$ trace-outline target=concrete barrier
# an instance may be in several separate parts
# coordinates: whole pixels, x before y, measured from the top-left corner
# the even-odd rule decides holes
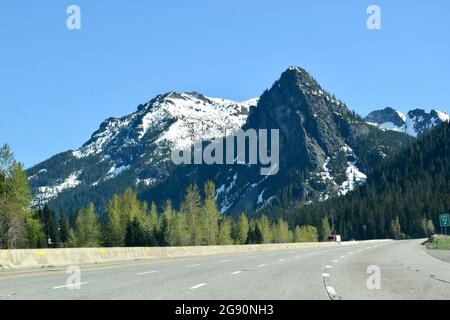
[[[216,246],[176,247],[149,247],[127,248],[75,248],[53,249],[32,249],[0,250],[0,271],[31,268],[56,267],[74,265],[81,265],[101,263],[119,262],[148,259],[170,258],[213,255],[246,253],[266,251],[326,247],[338,246],[340,244],[334,243],[292,243],[288,244],[242,245]]]
[[[309,248],[334,247],[342,245],[357,244],[362,242],[353,242],[331,243],[299,243],[277,244],[249,245],[209,246],[183,247],[150,247],[128,248],[76,248],[54,249],[32,249],[0,250],[0,271],[5,271],[19,269],[68,266],[73,265],[81,265],[102,263],[121,262],[147,259],[170,258],[213,255],[246,253],[257,252]]]

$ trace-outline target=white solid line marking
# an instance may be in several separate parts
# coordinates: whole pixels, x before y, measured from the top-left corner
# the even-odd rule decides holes
[[[86,284],[90,283],[88,282],[84,282],[80,283],[70,284],[66,285],[58,286],[53,287],[53,289],[69,288],[72,287],[80,286]]]
[[[201,283],[199,284],[194,286],[190,288],[192,290],[197,289],[206,285],[206,283]]]
[[[232,273],[230,274],[232,275],[236,275],[241,273],[243,271],[236,271]]]
[[[332,296],[336,296],[337,294],[334,288],[332,287],[326,287],[328,293]]]
[[[260,268],[264,267],[267,265],[265,264],[261,264],[257,266]]]
[[[200,264],[196,264],[192,265],[188,265],[187,268],[191,268],[200,266]]]
[[[330,277],[330,274],[328,273],[324,273],[323,272],[322,277]]]
[[[150,274],[158,272],[156,271],[147,271],[149,272],[144,272],[136,274],[138,275],[138,276]]]

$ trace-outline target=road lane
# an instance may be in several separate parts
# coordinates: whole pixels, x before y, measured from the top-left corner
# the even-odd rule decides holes
[[[438,260],[428,255],[421,246],[422,240],[393,242],[383,246],[369,247],[370,252],[367,249],[343,260],[334,267],[329,279],[328,284],[336,290],[339,299],[350,300],[360,299],[393,300],[405,300],[409,299],[420,300],[450,299],[450,264]],[[373,270],[380,270],[380,287],[374,286],[375,280]]]
[[[71,285],[66,288],[68,275],[62,269],[0,274],[0,299],[219,299],[315,299],[391,299],[413,298],[421,294],[410,292],[428,290],[428,296],[434,296],[435,291],[444,292],[449,289],[449,284],[430,279],[429,274],[426,282],[410,275],[402,279],[397,274],[405,274],[407,268],[393,261],[394,257],[412,265],[407,254],[419,255],[418,262],[422,263],[421,269],[441,279],[446,276],[447,272],[441,262],[420,251],[417,241],[399,242],[366,243],[328,248],[318,248],[276,251],[231,255],[219,255],[184,258],[138,261],[108,265],[86,266],[81,268],[80,290],[72,290]],[[368,290],[366,285],[368,276],[366,271],[369,265],[381,265],[383,292]],[[433,260],[429,263],[421,253]]]

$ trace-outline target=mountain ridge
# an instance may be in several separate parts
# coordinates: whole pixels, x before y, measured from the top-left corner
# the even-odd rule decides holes
[[[146,103],[138,106],[137,111],[121,118],[108,118],[80,149],[59,154],[27,170],[36,207],[46,203],[56,209],[76,210],[92,201],[102,210],[106,205],[107,199],[129,187],[136,188],[141,198],[148,201],[163,201],[168,198],[173,199],[175,206],[181,201],[186,186],[192,182],[201,185],[207,180],[213,180],[217,186],[217,197],[222,213],[236,213],[240,211],[258,211],[277,199],[284,188],[291,188],[292,198],[303,203],[321,201],[344,194],[363,182],[365,175],[373,166],[391,155],[407,142],[406,135],[394,132],[385,132],[368,124],[332,95],[325,91],[307,71],[298,67],[289,67],[261,97],[241,103],[219,98],[210,98],[195,92],[187,93],[170,92],[158,96]],[[259,173],[260,165],[238,166],[175,166],[170,160],[170,153],[172,149],[190,147],[197,137],[207,140],[223,136],[224,132],[240,129],[280,129],[281,173],[272,177],[261,177]]]
[[[429,112],[423,109],[417,108],[409,111],[406,115],[399,111],[391,107],[386,107],[386,108],[374,111],[364,118],[367,123],[380,128],[384,130],[388,130],[402,132],[411,136],[417,137],[430,132],[432,128],[444,122],[450,122],[450,116],[446,113],[436,109],[433,109]]]

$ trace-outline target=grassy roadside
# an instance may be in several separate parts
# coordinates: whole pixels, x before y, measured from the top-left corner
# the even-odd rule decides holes
[[[450,250],[450,236],[437,236],[432,238],[431,238],[427,244],[427,249],[442,250]]]

